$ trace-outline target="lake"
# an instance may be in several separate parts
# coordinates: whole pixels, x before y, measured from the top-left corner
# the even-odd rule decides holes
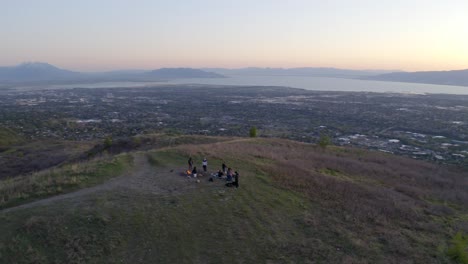
[[[105,88],[136,87],[155,86],[169,84],[191,84],[214,85],[251,86],[281,86],[321,91],[340,91],[394,93],[411,93],[418,94],[433,93],[456,94],[468,94],[468,87],[441,85],[392,82],[376,81],[371,81],[355,79],[297,76],[229,76],[226,78],[208,78],[186,79],[177,79],[168,81],[154,82],[104,82],[92,83],[70,84],[57,84],[22,86],[17,88],[26,90],[32,88],[55,89],[80,88]]]
[[[219,85],[236,85],[269,86],[282,86],[306,89],[309,90],[332,91],[376,92],[407,93],[415,93],[419,94],[430,93],[459,94],[468,94],[468,87],[410,83],[376,81],[372,81],[353,79],[318,77],[296,76],[230,76],[226,78],[185,79],[181,79],[169,81],[170,84],[196,84]]]

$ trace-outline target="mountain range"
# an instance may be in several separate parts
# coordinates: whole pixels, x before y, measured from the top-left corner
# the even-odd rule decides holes
[[[0,67],[0,81],[9,82],[61,81],[156,81],[169,79],[188,78],[222,78],[226,76],[234,76],[238,75],[245,76],[310,76],[323,77],[346,78],[361,78],[390,72],[392,71],[372,70],[354,70],[330,68],[315,68],[311,67],[295,68],[262,68],[254,67],[234,69],[218,68],[205,68],[201,69],[185,68],[163,68],[149,71],[147,70],[123,70],[104,72],[79,72],[62,69],[47,63],[37,62],[32,62],[20,64],[16,66]]]
[[[117,81],[161,81],[173,79],[194,78],[223,78],[227,76],[300,76],[319,77],[342,78],[399,82],[420,83],[446,85],[468,86],[468,70],[440,71],[409,72],[380,70],[357,70],[330,68],[304,67],[300,68],[264,68],[254,67],[234,69],[218,68],[205,68],[201,69],[187,68],[164,68],[153,70],[123,70],[104,72],[79,72],[62,69],[47,63],[35,62],[30,63],[23,63],[16,66],[0,67],[0,82],[8,83],[29,82],[94,82]]]
[[[0,67],[0,80],[5,81],[28,81],[32,80],[34,81],[57,80],[72,79],[80,76],[80,73],[67,70],[61,69],[49,64],[45,63],[23,63],[17,66],[7,67]]]
[[[468,86],[468,69],[464,70],[442,71],[433,71],[411,72],[396,72],[384,74],[373,76],[368,76],[364,79],[386,81],[398,82],[421,83],[432,84],[445,85]]]
[[[150,76],[158,78],[182,78],[180,77],[187,78],[223,78],[224,76],[220,74],[212,72],[204,71],[199,69],[187,68],[160,68],[162,69],[155,70],[148,72],[144,73],[148,76]]]
[[[168,79],[187,78],[223,78],[224,76],[216,73],[204,71],[199,69],[185,68],[163,68],[151,71],[139,70],[124,70],[105,72],[78,72],[62,69],[47,63],[37,62],[23,63],[16,66],[0,67],[0,81],[7,82],[64,81],[151,81],[159,81]]]
[[[205,70],[225,75],[262,76],[306,76],[323,77],[346,78],[353,78],[367,76],[372,76],[387,73],[394,72],[396,71],[382,70],[360,70],[340,69],[334,68],[312,67],[290,68],[269,68],[249,67],[247,68],[232,69],[218,68],[205,68]]]

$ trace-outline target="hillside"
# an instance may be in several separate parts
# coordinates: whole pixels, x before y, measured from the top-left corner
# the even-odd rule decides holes
[[[22,142],[23,140],[19,135],[10,129],[4,127],[0,127],[0,151],[4,148],[10,146],[10,145]]]
[[[453,263],[456,258],[463,264],[463,237],[455,235],[459,232],[468,234],[468,183],[466,173],[452,167],[444,167],[396,156],[350,148],[330,147],[323,149],[311,144],[275,139],[217,138],[213,137],[157,135],[130,152],[114,154],[109,150],[89,160],[64,165],[25,176],[0,181],[0,206],[7,209],[0,210],[0,258],[7,263]],[[240,189],[226,188],[222,180],[208,181],[208,176],[201,176],[200,183],[183,176],[188,156],[193,156],[197,166],[203,157],[208,157],[210,171],[217,171],[223,161],[240,173]],[[143,137],[133,139],[137,142],[148,140]]]
[[[184,78],[223,78],[224,76],[216,73],[204,71],[202,70],[190,68],[162,68],[160,69],[159,69],[147,72],[146,75],[149,76],[159,78],[167,78],[171,79]]]
[[[366,79],[385,81],[401,82],[420,83],[432,84],[445,85],[468,86],[468,70],[454,70],[452,71],[435,71],[413,72],[397,72],[384,74],[373,76],[366,77]]]

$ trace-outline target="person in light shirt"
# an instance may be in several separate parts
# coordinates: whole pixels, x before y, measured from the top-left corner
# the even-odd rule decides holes
[[[207,167],[208,163],[206,158],[204,158],[202,162],[202,164],[204,172],[207,172]]]

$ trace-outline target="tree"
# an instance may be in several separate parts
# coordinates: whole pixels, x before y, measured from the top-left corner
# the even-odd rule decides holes
[[[326,147],[331,144],[331,140],[329,136],[325,134],[322,134],[320,137],[319,142],[319,146],[323,148],[327,148]]]
[[[251,126],[249,133],[251,138],[252,137],[257,137],[257,129],[254,125],[252,128]]]
[[[137,136],[138,137],[134,137],[133,136],[132,141],[135,146],[140,146],[142,143],[142,138]]]
[[[110,148],[113,142],[112,137],[108,136],[110,137],[107,137],[104,141],[104,148],[106,149]]]

